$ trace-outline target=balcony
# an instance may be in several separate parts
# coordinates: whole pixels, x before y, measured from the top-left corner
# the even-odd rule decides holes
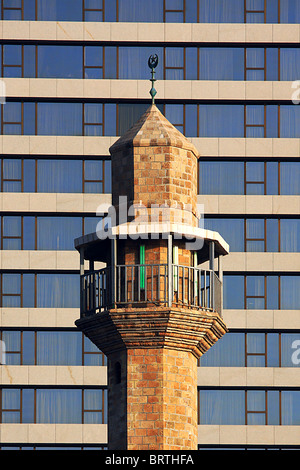
[[[211,269],[204,269],[173,264],[141,264],[123,265],[119,264],[98,270],[93,270],[81,275],[81,318],[100,313],[111,308],[124,308],[129,307],[138,309],[148,307],[180,307],[217,312],[222,318],[222,283],[216,273]]]

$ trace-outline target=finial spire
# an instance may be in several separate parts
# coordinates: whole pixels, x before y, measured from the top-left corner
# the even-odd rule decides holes
[[[152,104],[155,104],[155,96],[157,93],[156,89],[154,87],[154,82],[157,80],[153,77],[155,77],[155,70],[153,70],[157,67],[158,63],[158,58],[157,54],[153,54],[155,55],[151,55],[148,60],[148,65],[151,70],[152,78],[149,80],[152,82],[152,86],[150,92],[149,92],[152,98]]]

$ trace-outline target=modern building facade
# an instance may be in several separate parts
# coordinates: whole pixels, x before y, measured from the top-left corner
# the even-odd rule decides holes
[[[204,226],[219,232],[230,245],[230,253],[223,262],[223,318],[229,330],[198,362],[198,449],[283,449],[300,447],[300,383],[299,360],[300,328],[299,223],[300,51],[300,2],[296,0],[212,0],[153,0],[150,10],[146,1],[30,0],[1,0],[1,75],[5,90],[1,106],[1,294],[0,337],[2,349],[0,417],[0,449],[107,448],[106,358],[76,329],[74,322],[79,316],[79,257],[74,248],[74,238],[94,231],[100,217],[111,204],[111,170],[109,148],[138,118],[149,106],[149,70],[147,64],[149,54],[158,53],[159,61],[156,73],[157,105],[170,122],[191,140],[200,153],[198,173],[198,203],[204,205]]]

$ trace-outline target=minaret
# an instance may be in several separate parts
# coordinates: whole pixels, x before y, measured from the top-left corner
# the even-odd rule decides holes
[[[136,123],[110,148],[112,164],[112,190],[111,227],[75,240],[75,246],[80,253],[81,267],[81,317],[75,323],[108,358],[108,444],[110,450],[197,450],[197,361],[227,330],[222,318],[222,279],[221,258],[229,252],[229,247],[219,234],[199,228],[199,215],[197,211],[197,166],[199,155],[197,149],[163,116],[154,103],[154,62],[149,62],[152,72],[152,104]],[[105,267],[98,270],[93,269],[95,260],[105,263]],[[90,269],[84,273],[84,260],[90,260]],[[218,276],[215,270],[215,258],[218,258]]]

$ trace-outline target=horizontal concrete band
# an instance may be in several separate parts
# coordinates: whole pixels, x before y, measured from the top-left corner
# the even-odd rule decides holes
[[[42,444],[96,444],[98,445],[107,443],[107,425],[95,424],[0,424],[0,439],[2,445],[13,443],[18,443],[35,445]],[[200,425],[198,428],[198,445],[228,445],[232,444],[239,445],[299,445],[300,433],[300,426],[258,426],[254,425],[250,426],[236,425]]]
[[[123,80],[105,79],[101,80],[91,79],[70,79],[36,78],[4,78],[6,97],[39,98],[43,97],[52,98],[74,98],[79,99],[83,98],[138,99],[149,99],[149,93],[150,85],[148,80]],[[155,86],[158,94],[158,99],[171,99],[176,100],[183,97],[187,100],[191,99],[196,100],[278,100],[291,101],[296,88],[291,81],[229,81],[207,80],[159,80]]]
[[[107,386],[107,369],[103,366],[25,366],[27,365],[19,366],[4,365],[0,369],[0,381],[2,386],[11,385],[17,385],[19,386],[28,385],[41,386],[39,385],[56,386]]]
[[[0,153],[4,154],[29,155],[57,155],[61,156],[65,155],[84,156],[110,156],[109,149],[119,137],[73,136],[55,136],[13,135],[2,135],[0,138]],[[190,139],[200,153],[200,157],[232,157],[266,158],[270,157],[287,158],[299,158],[300,154],[300,139],[294,138],[231,138],[192,138]]]
[[[2,250],[0,253],[0,269],[5,270],[58,270],[79,270],[79,253],[76,251],[52,251],[42,250],[30,251],[24,250],[20,251],[16,250]],[[225,256],[223,262],[223,270],[230,272],[238,272],[242,271],[253,272],[282,272],[291,273],[299,271],[300,261],[300,253],[269,253],[251,252],[245,253],[235,252],[231,252],[229,256]],[[102,269],[105,265],[100,262],[95,262],[95,269]],[[208,269],[208,264],[204,263],[202,269]],[[88,260],[85,263],[85,269],[89,269]]]
[[[267,446],[271,445],[284,446],[299,445],[300,435],[300,426],[291,426],[285,425],[277,426],[267,425],[269,426],[249,425],[200,425],[198,428],[198,444],[219,445],[263,445]]]
[[[107,443],[107,425],[103,424],[19,424],[0,424],[0,438],[1,446],[5,446],[5,444],[17,443],[19,445],[24,445],[29,444],[33,445],[44,444],[66,444],[77,445],[90,444],[99,445]]]
[[[8,308],[4,307],[0,309],[0,327],[26,328],[75,328],[75,322],[80,316],[79,308]],[[300,318],[298,310],[231,310],[223,309],[223,318],[226,325],[229,329],[259,329],[300,329]]]
[[[86,193],[82,194],[72,193],[0,193],[0,211],[6,212],[25,213],[70,213],[86,213],[104,215],[111,205],[111,194],[90,194]],[[203,215],[212,215],[217,214],[246,215],[251,214],[256,215],[295,215],[299,214],[300,208],[300,196],[258,195],[198,195],[197,203],[203,206]]]
[[[36,365],[30,366],[17,366],[7,365],[0,368],[0,381],[3,386],[9,385],[24,386],[40,386],[44,385],[51,386],[107,386],[107,368],[104,366],[40,366]],[[283,367],[279,368],[247,367],[198,367],[197,372],[197,383],[199,387],[276,387],[299,387],[300,381],[300,367],[290,368]]]
[[[180,37],[180,43],[202,42],[225,43],[298,43],[300,38],[300,29],[298,24],[265,24],[187,23],[132,23],[119,22],[114,23],[84,22],[36,21],[0,21],[0,34],[2,39],[27,40],[96,41],[119,41],[135,42],[139,41],[153,43],[159,43],[165,42],[176,43]]]

